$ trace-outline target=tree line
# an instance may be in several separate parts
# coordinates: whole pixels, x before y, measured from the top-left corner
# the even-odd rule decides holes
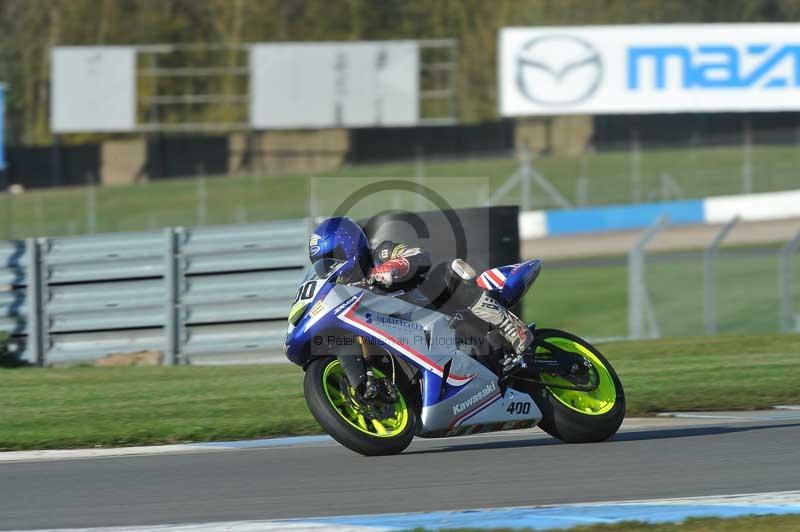
[[[53,141],[49,130],[49,106],[50,48],[57,45],[118,45],[172,43],[222,43],[450,38],[458,39],[457,114],[461,122],[476,122],[496,118],[496,51],[498,30],[505,26],[660,23],[685,22],[786,22],[800,20],[800,0],[0,0],[0,81],[9,85],[6,126],[9,142],[17,144],[47,144]],[[236,91],[237,81],[222,79],[222,92]],[[232,64],[240,60],[233,52],[224,60]]]

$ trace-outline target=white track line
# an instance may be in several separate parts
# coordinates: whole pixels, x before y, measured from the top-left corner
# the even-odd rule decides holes
[[[337,445],[330,437],[322,435],[236,441],[126,447],[55,450],[14,451],[0,452],[0,464],[8,462],[20,462],[128,457],[221,452],[251,449],[285,449]],[[624,421],[620,431],[625,432],[633,430],[652,429],[685,428],[693,426],[707,426],[723,424],[731,422],[778,421],[789,421],[793,419],[800,419],[800,413],[796,416],[785,412],[768,417],[763,416],[764,410],[759,418],[753,413],[743,412],[739,415],[727,413],[663,413],[657,417],[643,418],[629,418]],[[549,437],[538,428],[471,435],[437,440],[416,439],[414,445],[423,445],[445,441],[451,444],[478,439],[501,439],[521,437],[544,438]]]

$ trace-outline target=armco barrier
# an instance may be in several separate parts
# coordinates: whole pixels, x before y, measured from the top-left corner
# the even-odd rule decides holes
[[[286,314],[306,262],[307,222],[303,220],[211,228],[169,228],[162,231],[78,237],[30,239],[26,241],[0,242],[0,330],[11,334],[13,342],[22,349],[21,358],[31,363],[55,364],[94,359],[110,353],[162,350],[166,364],[189,362],[195,364],[257,362],[280,357]]]

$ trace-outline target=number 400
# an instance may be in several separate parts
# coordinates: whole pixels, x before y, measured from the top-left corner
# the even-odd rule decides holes
[[[520,415],[529,414],[531,406],[529,402],[513,402],[508,405],[507,412],[510,414],[515,414]]]

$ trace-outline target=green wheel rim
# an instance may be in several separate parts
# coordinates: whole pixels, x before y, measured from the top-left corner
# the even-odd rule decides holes
[[[379,420],[375,419],[368,420],[360,413],[350,399],[341,393],[340,383],[347,378],[339,360],[333,360],[328,364],[323,373],[323,388],[329,402],[338,415],[354,428],[361,432],[374,437],[389,438],[399,435],[406,427],[409,419],[408,408],[402,393],[398,392],[398,401],[395,405],[393,415],[387,418]],[[385,377],[381,372],[373,368],[373,373],[378,377]]]
[[[589,361],[597,373],[598,379],[598,387],[591,391],[579,391],[547,386],[548,391],[560,402],[568,408],[585,415],[601,415],[607,413],[614,407],[616,400],[616,388],[612,376],[601,360],[586,347],[575,341],[564,338],[555,337],[545,339],[550,343],[564,350],[579,354]],[[545,374],[540,377],[543,382],[555,385],[571,385],[568,381],[556,376]],[[539,346],[537,353],[547,354],[547,348]]]

